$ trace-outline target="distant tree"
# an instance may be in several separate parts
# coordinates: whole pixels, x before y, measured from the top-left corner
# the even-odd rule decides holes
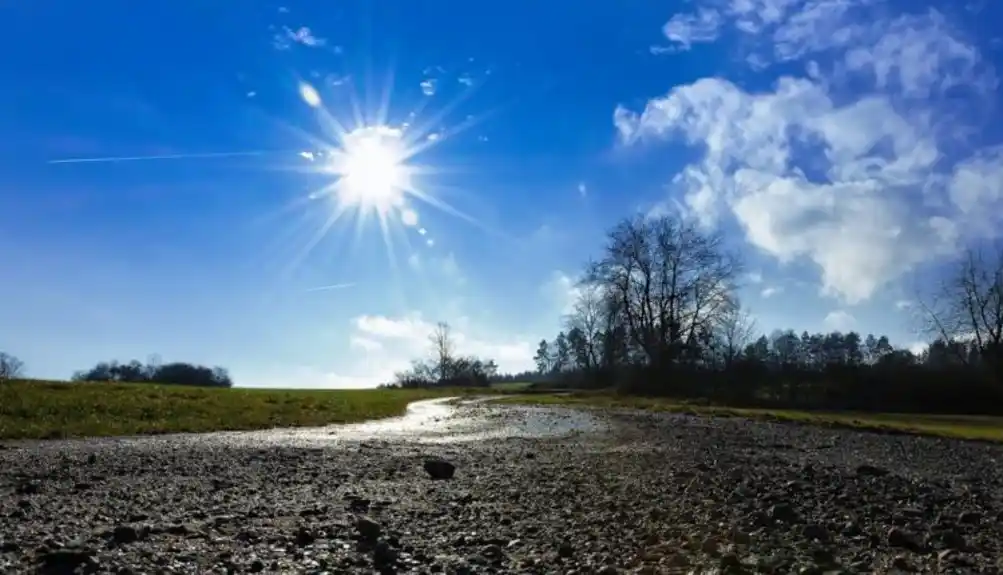
[[[395,374],[395,387],[459,386],[487,386],[498,374],[498,368],[494,360],[487,360],[470,356],[459,356],[456,352],[455,340],[449,325],[440,321],[429,336],[431,358],[426,360],[416,360],[412,362],[410,369]]]
[[[544,339],[539,342],[537,351],[534,357],[534,361],[540,374],[546,374],[550,373],[552,365],[552,359],[548,341]]]
[[[571,348],[567,336],[564,331],[559,332],[552,345],[553,351],[551,370],[556,374],[571,368]]]
[[[567,339],[574,362],[578,368],[592,373],[599,367],[602,348],[602,324],[604,308],[604,298],[600,287],[593,284],[584,283],[579,286],[580,294],[573,306],[572,310],[566,319]]]
[[[455,358],[455,346],[449,324],[444,322],[439,322],[434,329],[429,338],[432,345],[435,362],[435,369],[438,382],[441,384],[453,377]]]
[[[123,364],[114,361],[99,363],[89,370],[76,372],[72,377],[74,381],[149,383],[214,387],[232,387],[233,383],[227,371],[220,367],[211,368],[203,366],[180,362],[145,365],[136,360]]]
[[[16,357],[10,354],[4,352],[0,352],[0,382],[16,379],[24,376],[24,363]]]
[[[921,299],[920,305],[925,314],[925,332],[944,342],[958,344],[947,346],[946,350],[955,354],[958,361],[969,365],[974,360],[984,365],[998,379],[1003,379],[1003,247],[998,246],[994,253],[988,253],[983,250],[969,250],[963,259],[945,279],[927,298]]]
[[[733,300],[727,308],[716,318],[715,341],[715,346],[722,362],[725,367],[732,365],[741,355],[743,349],[752,341],[755,330],[755,321],[737,300]]]

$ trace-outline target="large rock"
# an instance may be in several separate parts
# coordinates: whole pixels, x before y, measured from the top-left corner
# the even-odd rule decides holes
[[[429,459],[424,462],[424,469],[432,479],[439,480],[445,480],[453,478],[455,471],[455,465],[447,461],[440,459]]]

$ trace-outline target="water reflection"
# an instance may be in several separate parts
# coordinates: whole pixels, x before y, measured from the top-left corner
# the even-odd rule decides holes
[[[233,434],[257,442],[299,445],[338,442],[380,441],[426,443],[454,443],[517,437],[556,437],[578,432],[590,432],[602,429],[602,424],[586,412],[527,406],[493,406],[486,403],[490,397],[472,399],[444,398],[412,402],[403,416],[361,423],[311,428],[268,430]]]

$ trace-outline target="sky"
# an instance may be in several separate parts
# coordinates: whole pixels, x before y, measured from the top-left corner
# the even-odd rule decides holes
[[[725,0],[552,2],[358,1],[322,2],[184,2],[107,0],[58,4],[14,0],[1,3],[0,63],[0,349],[20,357],[33,377],[62,378],[105,359],[176,360],[228,367],[237,385],[279,387],[367,387],[387,380],[428,349],[427,334],[437,320],[451,323],[459,351],[494,358],[505,372],[532,368],[536,343],[557,333],[584,263],[602,250],[604,229],[633,214],[674,213],[722,234],[747,262],[741,297],[762,331],[784,328],[887,334],[900,347],[916,346],[915,298],[963,249],[994,240],[1003,218],[1003,140],[998,79],[1003,60],[1003,3],[989,0]],[[371,182],[396,193],[367,194]]]

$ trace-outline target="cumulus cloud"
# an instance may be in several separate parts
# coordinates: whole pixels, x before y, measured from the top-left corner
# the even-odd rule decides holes
[[[761,57],[766,64],[806,60],[805,76],[774,76],[771,89],[749,91],[723,78],[704,78],[649,100],[641,111],[617,107],[613,120],[623,142],[629,145],[651,140],[679,140],[702,151],[702,158],[682,169],[671,184],[685,206],[704,226],[715,226],[725,217],[736,219],[750,244],[783,263],[806,258],[820,269],[822,292],[853,304],[867,299],[881,287],[930,259],[952,254],[965,241],[994,234],[1003,218],[1003,146],[980,148],[976,134],[983,119],[965,115],[966,110],[988,110],[997,78],[975,43],[934,10],[913,14],[889,14],[877,0],[731,0],[705,2],[696,14],[697,22],[717,22],[746,39],[752,47],[771,50]],[[687,46],[715,39],[707,28],[684,35],[677,26],[674,41]]]
[[[358,335],[354,335],[350,337],[350,346],[355,349],[359,349],[368,352],[380,351],[383,347],[380,342],[369,338]]]
[[[397,316],[365,315],[357,317],[353,322],[354,331],[352,342],[367,341],[371,351],[382,351],[389,363],[400,369],[406,368],[411,360],[425,357],[430,350],[429,338],[435,329],[435,322],[426,319],[418,312]],[[450,322],[457,353],[494,359],[503,370],[520,371],[530,368],[533,364],[534,349],[531,341],[518,338],[482,338],[473,334],[469,322],[457,317],[457,321]]]
[[[837,310],[827,314],[823,321],[823,325],[828,329],[835,331],[848,331],[855,325],[856,320],[852,315],[845,311],[841,310]]]
[[[571,276],[561,271],[554,271],[549,278],[542,286],[542,291],[546,297],[550,299],[561,314],[570,314],[574,309],[575,304],[579,299],[581,295],[581,290],[578,284],[578,280]]]
[[[783,292],[783,287],[765,287],[761,292],[761,297],[767,299]]]
[[[671,42],[681,45],[681,49],[690,49],[694,43],[710,42],[717,39],[722,22],[722,17],[717,10],[702,8],[695,14],[687,14],[683,13],[675,15],[663,28],[663,34]]]
[[[429,337],[435,328],[435,322],[427,319],[419,311],[398,315],[360,315],[350,322],[349,345],[355,352],[352,360],[328,367],[313,365],[258,367],[252,372],[233,374],[244,385],[252,387],[319,388],[369,388],[393,381],[396,373],[409,369],[413,360],[430,358],[431,348]],[[479,337],[466,318],[459,316],[449,319],[457,354],[494,359],[502,371],[518,372],[533,368],[536,339],[516,337]]]

